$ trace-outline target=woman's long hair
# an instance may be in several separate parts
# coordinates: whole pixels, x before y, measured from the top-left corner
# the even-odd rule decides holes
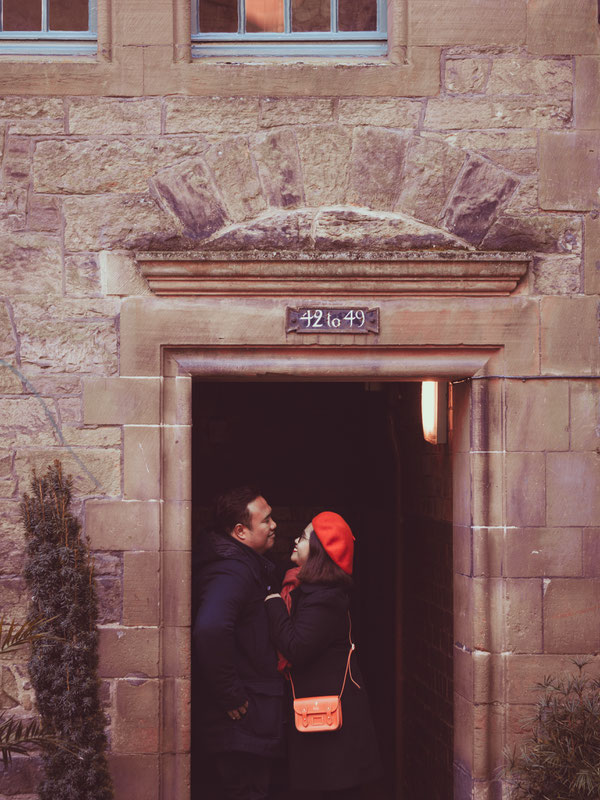
[[[313,529],[310,534],[309,543],[309,552],[307,560],[298,573],[298,580],[303,583],[317,583],[340,586],[349,590],[353,584],[352,577],[342,570],[330,557]]]

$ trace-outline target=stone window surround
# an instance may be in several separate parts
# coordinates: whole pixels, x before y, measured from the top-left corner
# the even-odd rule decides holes
[[[485,792],[489,788],[506,733],[494,704],[501,703],[498,647],[503,632],[481,612],[491,600],[491,584],[485,575],[474,577],[459,564],[465,559],[464,537],[480,530],[502,530],[508,524],[504,397],[504,381],[493,376],[562,376],[561,355],[543,323],[539,299],[505,293],[484,297],[402,296],[385,290],[376,300],[382,311],[382,334],[346,339],[285,334],[281,321],[287,304],[298,302],[297,293],[238,291],[228,294],[201,293],[193,297],[127,297],[121,313],[121,377],[86,380],[84,392],[84,420],[90,424],[124,425],[123,500],[87,501],[88,532],[93,542],[104,535],[104,549],[126,549],[124,616],[122,629],[102,631],[109,654],[104,660],[103,677],[116,679],[130,698],[136,691],[147,706],[144,728],[157,734],[143,746],[117,714],[113,722],[113,757],[127,774],[135,774],[136,765],[154,763],[160,779],[160,800],[189,797],[189,625],[191,514],[191,378],[210,380],[265,379],[364,380],[412,380],[431,378],[460,381],[453,386],[453,463],[455,547],[455,639],[462,644],[455,651],[455,758],[460,774],[456,791],[455,800],[470,797],[474,782]],[[152,640],[155,653],[153,671],[141,668],[138,655],[126,641],[143,635]],[[122,519],[143,518],[137,525],[144,542],[122,544],[123,526],[114,523],[114,515]],[[139,555],[153,564],[145,591],[140,588]],[[304,296],[315,302],[332,301],[317,282]],[[102,521],[108,514],[113,520],[110,531]],[[115,650],[115,636],[122,638],[121,650]],[[149,680],[130,678],[144,671]],[[146,255],[160,264],[159,253]],[[356,279],[356,261],[350,266]],[[488,558],[480,548],[478,559]],[[226,262],[233,254],[220,254]]]
[[[409,0],[392,0],[389,6],[388,23],[389,51],[387,57],[368,59],[293,58],[229,59],[191,59],[191,10],[189,0],[174,0],[153,4],[150,10],[136,0],[98,0],[98,53],[96,57],[45,57],[44,70],[39,70],[39,56],[0,56],[0,94],[127,96],[178,94],[205,96],[220,96],[225,85],[230,96],[388,96],[404,97],[435,95],[439,89],[440,47],[412,46],[407,37],[407,9]]]

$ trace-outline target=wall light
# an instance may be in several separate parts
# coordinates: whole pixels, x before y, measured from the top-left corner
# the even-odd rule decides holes
[[[432,444],[443,444],[447,442],[447,383],[435,381],[422,381],[421,403],[423,435],[426,441]]]

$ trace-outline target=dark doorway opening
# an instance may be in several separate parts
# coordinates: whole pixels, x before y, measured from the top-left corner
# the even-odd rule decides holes
[[[241,484],[258,485],[271,505],[278,526],[276,545],[270,553],[282,571],[287,566],[293,540],[316,513],[326,509],[338,511],[347,519],[356,535],[355,586],[352,612],[355,638],[376,727],[386,774],[378,797],[408,800],[446,800],[452,796],[452,582],[451,487],[449,448],[425,444],[420,429],[419,383],[211,382],[196,380],[193,393],[193,537],[200,536],[207,525],[212,500],[222,489]],[[209,763],[193,747],[192,796],[195,800],[212,800]]]

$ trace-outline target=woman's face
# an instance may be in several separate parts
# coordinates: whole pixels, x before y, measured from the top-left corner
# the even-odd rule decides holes
[[[309,542],[310,536],[313,531],[312,523],[309,523],[304,530],[303,534],[295,539],[295,544],[291,556],[291,561],[295,563],[298,566],[303,566],[307,561],[309,553]]]

